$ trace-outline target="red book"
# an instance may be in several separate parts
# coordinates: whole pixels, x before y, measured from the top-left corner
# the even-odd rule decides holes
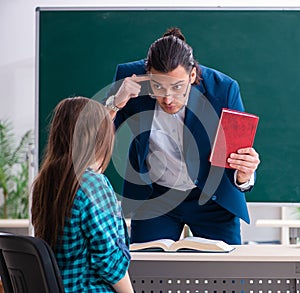
[[[210,157],[209,160],[212,165],[227,168],[231,168],[227,162],[228,157],[232,153],[236,153],[238,149],[249,147],[253,146],[254,139],[258,123],[259,117],[255,115],[244,112],[223,108],[222,111],[217,130]]]

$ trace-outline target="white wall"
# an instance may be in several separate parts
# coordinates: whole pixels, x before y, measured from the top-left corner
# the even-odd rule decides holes
[[[13,120],[16,131],[19,136],[29,129],[34,129],[35,103],[35,11],[36,7],[80,6],[95,7],[185,7],[220,7],[224,8],[237,7],[287,7],[297,7],[299,1],[278,1],[254,0],[250,1],[234,0],[221,1],[211,0],[190,0],[186,1],[174,0],[159,0],[145,1],[131,0],[90,1],[86,0],[77,1],[67,0],[0,0],[0,119],[5,118],[9,118]],[[280,218],[280,208],[276,208],[251,206],[250,211],[253,224],[249,226],[243,225],[243,234],[245,240],[275,240],[280,238],[279,229],[254,228],[255,218]]]

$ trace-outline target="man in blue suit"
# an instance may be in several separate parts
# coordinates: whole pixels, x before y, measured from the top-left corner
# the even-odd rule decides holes
[[[230,244],[241,244],[240,219],[250,223],[244,192],[251,190],[255,180],[255,171],[260,163],[258,153],[252,148],[244,148],[230,155],[228,159],[231,169],[227,169],[211,166],[208,160],[222,108],[227,108],[244,111],[239,89],[237,82],[224,74],[215,70],[198,64],[193,56],[192,48],[187,44],[179,29],[173,28],[150,46],[146,60],[142,60],[118,65],[115,77],[118,82],[113,95],[107,99],[106,104],[115,120],[116,129],[120,129],[125,124],[129,126],[132,134],[132,140],[128,153],[128,160],[122,195],[122,203],[126,216],[131,215],[131,242],[142,242],[165,238],[176,240],[180,237],[184,224],[188,225],[194,236],[223,240]]]

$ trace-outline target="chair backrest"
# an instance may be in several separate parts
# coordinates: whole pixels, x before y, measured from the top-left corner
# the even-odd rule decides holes
[[[5,293],[63,293],[64,289],[54,254],[49,245],[41,239],[34,237],[4,233],[0,233],[0,273]]]

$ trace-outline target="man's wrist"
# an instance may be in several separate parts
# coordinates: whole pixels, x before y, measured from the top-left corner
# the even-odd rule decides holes
[[[121,109],[119,108],[115,105],[115,95],[111,95],[113,96],[108,97],[105,103],[105,107],[106,107],[110,110],[114,111],[116,113]]]
[[[237,181],[237,169],[234,173],[234,181],[235,185],[242,191],[245,191],[249,189],[254,185],[255,177],[254,172],[251,176],[249,180],[241,184],[240,185]]]

